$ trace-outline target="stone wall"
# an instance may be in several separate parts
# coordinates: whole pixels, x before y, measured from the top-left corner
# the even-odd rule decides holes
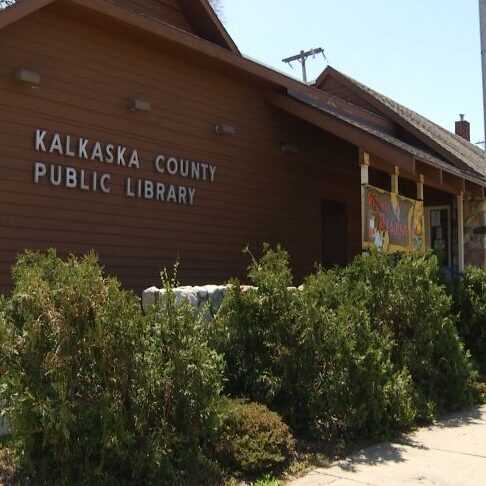
[[[464,251],[465,265],[472,265],[482,267],[486,267],[486,200],[475,198],[473,196],[466,194],[464,200]]]
[[[187,301],[193,306],[206,312],[205,317],[209,319],[216,315],[220,307],[226,293],[230,285],[206,285],[204,286],[187,286],[177,287],[171,291],[174,293],[176,305],[180,305],[182,302]],[[151,305],[153,305],[163,299],[167,293],[167,289],[162,289],[155,287],[151,287],[142,292],[142,309],[146,312]],[[257,290],[257,287],[247,286],[240,286],[241,292],[246,292],[250,290]],[[297,287],[289,287],[288,290],[297,290]]]
[[[218,311],[220,307],[228,288],[228,285],[207,285],[203,286],[184,286],[173,289],[176,305],[180,305],[183,301],[187,301],[193,306],[199,309],[205,309],[207,318],[214,317]],[[167,289],[162,289],[155,287],[151,287],[142,292],[142,306],[145,312],[150,306],[163,299],[167,293]],[[245,289],[251,287],[242,287]]]

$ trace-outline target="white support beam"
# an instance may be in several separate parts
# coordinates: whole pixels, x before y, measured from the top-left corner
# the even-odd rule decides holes
[[[361,170],[361,185],[365,185],[369,184],[369,165],[366,165],[364,164],[360,166]]]

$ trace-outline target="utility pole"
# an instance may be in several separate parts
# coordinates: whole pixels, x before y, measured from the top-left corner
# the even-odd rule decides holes
[[[486,139],[486,0],[479,0],[480,31],[481,37],[481,53],[482,65],[483,87],[483,111],[485,131],[485,141]],[[485,170],[484,174],[486,180],[486,158],[485,161]],[[485,148],[485,158],[486,156],[486,146]]]
[[[302,67],[303,79],[304,83],[307,83],[307,79],[306,62],[309,57],[315,57],[315,55],[322,54],[325,60],[326,58],[323,48],[315,48],[317,49],[312,49],[308,51],[302,51],[298,54],[282,60],[282,62],[290,64],[292,68],[291,62],[298,61],[301,63]]]

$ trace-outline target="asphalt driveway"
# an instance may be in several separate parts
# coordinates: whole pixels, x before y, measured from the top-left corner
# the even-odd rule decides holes
[[[315,470],[303,478],[291,482],[291,486],[316,486],[321,485],[348,486],[367,485],[374,486],[407,485],[474,486],[486,486],[486,406],[479,406],[464,412],[453,415],[431,427],[418,430],[393,442],[384,443],[365,449],[346,459],[338,462],[327,468]]]

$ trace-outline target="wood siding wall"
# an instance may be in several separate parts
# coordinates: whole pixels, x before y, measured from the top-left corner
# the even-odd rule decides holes
[[[339,82],[334,79],[329,77],[324,80],[319,87],[319,89],[348,102],[356,106],[358,106],[368,111],[377,115],[381,115],[380,111],[357,95],[348,88],[349,87],[344,86]]]
[[[5,292],[11,285],[9,269],[18,251],[56,247],[61,254],[82,253],[94,248],[109,274],[117,275],[125,286],[138,291],[159,282],[159,270],[179,259],[181,283],[201,284],[222,282],[232,276],[245,277],[248,260],[240,251],[248,243],[257,254],[263,242],[280,243],[289,251],[297,282],[321,259],[321,198],[346,202],[348,209],[349,259],[360,251],[360,210],[358,154],[355,147],[268,106],[260,89],[182,61],[166,53],[146,48],[104,31],[64,19],[49,11],[39,11],[0,32],[0,291]],[[152,158],[159,152],[217,164],[216,182],[189,183],[197,189],[195,206],[191,207],[125,197],[121,184],[125,176],[155,179]],[[35,152],[33,136],[37,128],[139,149],[140,170]],[[114,174],[112,195],[33,184],[33,164],[37,160]],[[42,87],[34,89],[15,81],[12,74],[20,66],[40,71]],[[151,101],[153,111],[146,113],[129,111],[128,102],[136,96]],[[213,127],[218,120],[235,126],[235,135],[216,137]],[[296,154],[282,154],[281,143],[292,142],[300,151]],[[174,177],[171,182],[189,184]]]
[[[185,17],[177,0],[114,0],[115,3],[123,7],[148,16],[165,22],[191,33],[195,32]]]

